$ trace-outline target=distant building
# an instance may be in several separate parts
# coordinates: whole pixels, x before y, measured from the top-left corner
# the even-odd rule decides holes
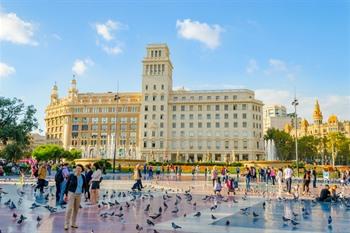
[[[56,84],[51,93],[51,101],[46,110],[46,132],[47,140],[61,145],[65,148],[79,148],[84,152],[82,157],[101,158],[112,158],[116,134],[117,140],[118,156],[126,158],[139,158],[160,161],[205,161],[264,160],[262,113],[262,101],[255,99],[255,93],[247,89],[221,90],[204,90],[194,91],[173,89],[172,65],[169,49],[166,44],[149,44],[146,49],[146,55],[142,61],[142,92],[128,93],[119,93],[119,101],[115,100],[116,93],[79,93],[76,86],[76,79],[73,80],[67,96],[59,99]]]
[[[309,124],[309,122],[305,119],[302,120],[297,130],[297,136],[300,137],[304,136],[311,135],[318,137],[326,136],[330,132],[339,132],[343,133],[346,137],[350,138],[350,121],[339,121],[338,117],[333,114],[328,118],[327,122],[323,122],[323,116],[318,101],[316,100],[315,106],[313,114],[313,124]],[[295,129],[291,124],[286,124],[285,131],[295,137]]]
[[[37,133],[31,133],[30,138],[30,147],[31,149],[35,149],[38,146],[43,145],[48,143],[48,142],[45,135],[41,135]]]
[[[268,105],[263,107],[263,116],[264,134],[266,134],[267,130],[273,128],[281,130],[284,130],[285,125],[287,124],[291,124],[292,122],[292,118],[289,113],[287,115],[286,107],[281,105]]]

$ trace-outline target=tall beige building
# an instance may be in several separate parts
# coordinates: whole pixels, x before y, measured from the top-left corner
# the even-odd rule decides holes
[[[273,128],[281,130],[284,130],[284,128],[286,124],[290,124],[292,121],[292,119],[287,113],[286,107],[281,105],[265,105],[263,108],[263,118],[264,130],[264,134],[266,134],[267,130]]]
[[[199,91],[173,90],[172,83],[172,74],[173,68],[170,58],[170,53],[166,44],[149,44],[146,50],[146,54],[142,62],[142,93],[119,93],[120,100],[115,100],[116,93],[79,93],[76,87],[76,81],[73,80],[67,97],[60,99],[57,94],[57,86],[55,85],[52,91],[50,104],[46,110],[46,131],[48,140],[62,145],[66,148],[78,148],[84,150],[84,157],[98,157],[111,158],[113,154],[115,129],[115,119],[117,119],[117,140],[118,156],[138,158],[161,161],[169,160],[176,161],[221,161],[260,160],[264,159],[262,113],[262,102],[255,99],[254,92],[246,89],[228,90],[211,90]]]

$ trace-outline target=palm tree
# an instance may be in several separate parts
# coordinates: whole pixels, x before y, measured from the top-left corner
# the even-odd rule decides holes
[[[330,132],[327,137],[328,137],[327,148],[331,153],[332,157],[332,162],[333,168],[335,165],[335,161],[337,157],[339,151],[342,144],[345,140],[346,139],[344,135],[345,134],[343,134],[339,132]]]

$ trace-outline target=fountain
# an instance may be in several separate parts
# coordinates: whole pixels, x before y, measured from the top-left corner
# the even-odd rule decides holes
[[[265,148],[266,160],[269,161],[273,161],[277,160],[276,150],[275,143],[273,139],[267,139],[269,140],[265,140]]]

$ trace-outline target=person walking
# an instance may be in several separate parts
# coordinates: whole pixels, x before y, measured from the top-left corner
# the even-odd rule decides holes
[[[99,195],[100,183],[102,179],[102,172],[100,167],[98,163],[97,163],[93,165],[94,171],[91,177],[90,185],[91,199],[91,204],[93,205],[97,204],[97,203],[99,199]]]
[[[68,230],[69,226],[69,225],[73,228],[78,228],[76,221],[77,216],[80,206],[81,200],[81,196],[85,191],[87,187],[86,179],[84,175],[81,173],[85,170],[81,164],[78,164],[75,169],[75,172],[69,175],[64,193],[64,199],[68,204],[66,210],[64,226],[64,230]]]
[[[68,168],[68,163],[64,163],[62,168],[62,172],[63,180],[61,183],[61,188],[60,186],[61,192],[59,202],[60,205],[64,205],[67,203],[64,200],[64,193],[66,189],[67,181],[68,178],[70,174]]]
[[[276,179],[277,177],[278,189],[278,197],[281,198],[283,189],[282,183],[283,179],[283,172],[281,167],[279,170],[278,168]]]
[[[239,181],[240,173],[240,168],[238,167],[236,167],[236,176],[238,181]]]
[[[47,181],[44,179],[46,179],[47,171],[47,166],[46,162],[43,162],[38,171],[38,178],[37,185],[35,189],[35,193],[38,188],[40,191],[40,193],[44,193],[44,188],[46,184]]]
[[[311,172],[308,170],[306,170],[304,174],[303,181],[303,194],[308,193],[309,193],[309,186],[311,179]]]
[[[211,173],[211,176],[213,187],[215,186],[215,182],[216,182],[218,176],[218,172],[216,168],[216,166],[213,166]]]
[[[272,185],[275,185],[276,176],[276,172],[273,166],[271,169],[270,175],[272,180]]]
[[[90,182],[92,179],[93,172],[90,164],[87,164],[85,167],[86,170],[85,171],[86,182],[88,185],[89,187]],[[86,188],[85,193],[85,201],[91,201],[91,199],[90,188],[88,188],[90,187]]]
[[[57,166],[57,170],[55,176],[56,193],[56,205],[59,204],[60,197],[61,191],[61,182],[63,181],[62,168],[62,164],[60,164]]]
[[[246,167],[246,171],[244,175],[245,175],[246,179],[246,190],[247,192],[250,191],[250,187],[251,175],[251,169],[248,167]]]
[[[291,193],[292,179],[293,171],[290,166],[289,164],[286,169],[284,171],[284,176],[286,183],[287,191],[290,195]]]
[[[134,191],[136,190],[134,189],[138,189],[140,192],[143,187],[142,186],[141,180],[142,178],[140,166],[138,163],[135,167],[134,172],[134,178],[135,182],[131,189]]]

